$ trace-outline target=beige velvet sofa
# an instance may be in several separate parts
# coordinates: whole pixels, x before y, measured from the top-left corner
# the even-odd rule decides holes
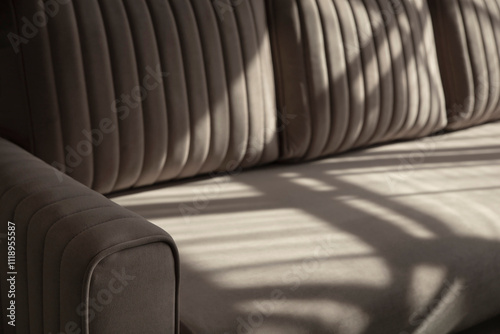
[[[69,333],[333,334],[490,334],[500,332],[500,133],[500,0],[5,0],[0,5],[0,269],[2,334]]]

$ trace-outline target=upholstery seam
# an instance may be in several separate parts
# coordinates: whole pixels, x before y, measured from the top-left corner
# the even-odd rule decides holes
[[[472,63],[472,58],[473,53],[470,45],[467,26],[465,22],[465,12],[462,5],[462,2],[458,1],[457,3],[458,9],[460,13],[460,20],[462,24],[464,33],[463,39],[460,41],[465,44],[465,48],[469,56],[469,64],[472,76],[472,85],[473,91],[470,97],[474,98],[473,99],[473,103],[471,112],[468,119],[466,121],[465,119],[461,120],[461,123],[468,127],[475,125],[476,103],[477,105],[476,96],[476,87],[474,78],[477,77],[476,72]],[[450,70],[454,73],[454,68]],[[451,52],[451,50],[448,51]]]
[[[241,37],[241,32],[242,28],[240,20],[237,15],[238,11],[236,10],[234,14],[235,25],[239,43],[241,59],[243,70],[242,76],[244,77],[247,104],[247,116],[246,114],[248,124],[247,129],[247,135],[245,148],[245,152],[243,155],[242,159],[239,164],[240,167],[246,159],[251,143],[250,143],[252,139],[250,138],[252,133],[251,131],[252,127],[250,114],[251,114],[250,98],[249,97],[250,95],[247,72],[245,68],[246,59],[245,54],[243,39]]]
[[[192,118],[190,112],[189,112],[191,104],[189,100],[189,96],[187,84],[186,69],[186,62],[184,59],[184,55],[182,43],[180,39],[180,31],[178,21],[175,16],[174,10],[172,8],[170,1],[165,1],[165,3],[167,10],[171,16],[175,30],[171,35],[175,35],[175,38],[178,43],[179,48],[178,52],[180,56],[182,74],[184,79],[183,82],[184,82],[183,89],[186,100],[185,100],[188,112],[185,115],[187,119],[187,140],[188,138],[187,148],[188,152],[183,155],[183,159],[182,164],[178,169],[175,174],[171,174],[171,179],[174,180],[178,178],[186,167],[189,160],[190,150],[192,138],[191,137],[192,130],[191,127],[191,120]],[[165,173],[165,166],[164,168],[161,174]],[[165,98],[168,98],[167,94],[165,94]]]
[[[361,77],[363,78],[364,96],[364,108],[362,120],[362,125],[361,130],[357,138],[354,142],[352,148],[356,148],[368,145],[368,143],[361,141],[366,135],[367,127],[369,127],[367,120],[369,116],[369,108],[370,110],[369,100],[372,93],[368,90],[367,69],[367,65],[364,60],[365,56],[364,48],[368,47],[363,44],[361,37],[362,32],[362,28],[360,24],[357,12],[353,5],[351,1],[347,1],[351,8],[356,29],[357,41],[359,50],[358,55],[361,65]],[[378,54],[374,48],[374,58],[376,58],[378,64]],[[373,31],[371,31],[371,40],[374,46],[375,44],[373,35]],[[378,73],[379,86],[380,86],[380,73]],[[380,97],[380,87],[376,87],[378,91]],[[366,9],[364,2],[362,5],[363,9]],[[379,102],[379,116],[380,114],[380,100]],[[369,17],[367,12],[367,16],[369,20]],[[377,66],[377,72],[378,70],[378,65]],[[374,132],[375,134],[376,127]],[[364,139],[365,142],[367,139]]]
[[[370,24],[375,51],[375,56],[377,60],[379,76],[379,81],[380,85],[379,90],[379,113],[375,130],[372,135],[368,137],[367,142],[370,145],[379,143],[389,128],[391,119],[387,118],[388,123],[384,133],[380,133],[380,127],[384,118],[382,115],[386,112],[385,105],[387,101],[384,102],[384,91],[382,82],[390,80],[387,78],[391,77],[391,82],[392,94],[394,93],[393,90],[394,87],[392,65],[390,66],[391,72],[388,74],[382,74],[382,61],[378,50],[383,48],[374,33],[374,20],[373,16],[368,8],[367,13]],[[391,52],[389,38],[387,31],[387,23],[383,22],[383,16],[381,15],[383,26],[377,28],[380,29],[380,33],[385,33],[383,38],[387,43],[387,49],[389,57],[389,63],[391,63]],[[377,14],[382,12],[377,0],[370,0],[369,3],[377,7]],[[391,102],[392,110],[394,107],[394,100]],[[368,7],[371,5],[367,4],[366,6]]]
[[[344,137],[340,140],[340,144],[337,149],[336,153],[340,153],[346,150],[345,146],[349,137],[350,130],[352,127],[352,112],[351,114],[352,106],[352,86],[351,88],[352,78],[351,71],[349,70],[350,64],[349,59],[346,48],[343,48],[344,56],[346,63],[346,73],[348,97],[349,107],[348,105],[349,114],[347,122],[347,130]],[[339,19],[340,32],[342,45],[345,45],[346,37],[346,27],[344,26],[344,22],[340,19],[341,15],[337,15]],[[335,8],[336,13],[340,13],[339,6],[336,2],[337,1],[331,0]]]
[[[19,201],[15,208],[14,209],[14,216],[15,218],[18,214],[19,207],[24,204],[24,202],[39,194],[52,191],[56,189],[60,190],[64,188],[69,189],[75,188],[67,185],[66,185],[60,185],[56,186],[53,186],[49,188],[38,189],[36,192],[30,192],[27,197],[25,197]],[[33,216],[46,207],[63,200],[80,197],[87,196],[89,195],[77,194],[79,195],[70,195],[69,197],[58,200],[56,200],[53,202],[48,203],[44,204],[44,206],[38,209],[30,215],[30,220],[29,218],[27,227],[28,226],[30,221]]]
[[[495,43],[498,54],[500,54],[500,47],[499,43],[500,39],[499,35],[500,33],[496,28],[495,30],[494,20],[493,22],[492,14],[490,14],[490,19],[493,29],[495,37]],[[494,109],[495,109],[491,116],[493,121],[496,117],[500,117],[500,96],[499,94],[497,101],[497,103]],[[498,2],[499,1],[493,1],[493,6],[497,8],[497,13],[500,13],[500,6]],[[500,72],[500,58],[498,61],[499,70]],[[498,84],[500,84],[500,78],[497,79],[499,80]],[[496,116],[494,115],[499,114]]]
[[[413,89],[409,90],[408,109],[406,115],[406,119],[403,127],[407,131],[400,132],[398,137],[402,139],[409,137],[410,133],[412,135],[418,122],[421,112],[422,86],[421,74],[419,68],[419,60],[415,48],[415,39],[411,25],[411,18],[405,5],[400,6],[402,7],[405,13],[405,18],[408,22],[410,28],[408,36],[403,36],[403,32],[399,19],[398,22],[401,33],[403,44],[403,49],[405,57],[408,61],[406,64],[407,68],[407,72],[412,72],[410,68],[414,68],[417,82],[416,89],[418,89],[418,94],[412,93]],[[411,97],[415,97],[413,96],[418,95],[415,108],[417,113],[412,124],[408,123],[411,109]],[[414,59],[413,66],[410,66],[412,55]],[[408,75],[408,87],[411,87],[410,82],[410,78]]]
[[[86,197],[92,197],[89,195],[77,195],[53,202],[49,204],[45,205],[32,214],[26,226],[26,241],[28,245],[28,242],[30,233],[30,229],[33,225],[32,222],[35,215],[49,207],[66,200],[73,200],[77,198]],[[81,210],[71,213],[58,218],[53,224],[60,222],[59,221],[78,213],[84,212],[89,209]],[[28,268],[30,261],[29,261],[32,257],[26,249],[26,274],[28,278],[30,272]],[[30,282],[28,279],[28,296],[30,296],[29,290]],[[43,249],[45,249],[45,236],[43,239]],[[43,304],[43,290],[41,300]],[[43,281],[43,271],[42,273],[42,283]],[[42,326],[44,321],[42,318]],[[49,229],[48,231],[50,231],[50,227]],[[43,252],[42,255],[43,258]],[[43,263],[42,267],[43,268]],[[29,303],[28,306],[29,308]],[[31,319],[30,322],[31,324]]]
[[[134,69],[132,69],[136,75],[137,80],[136,85],[140,87],[140,75],[138,54],[132,26],[132,18],[130,15],[130,10],[127,4],[127,0],[121,0],[121,3],[124,9],[125,17],[127,23],[128,31],[130,38],[131,46],[131,50],[133,53],[133,59],[135,63]],[[145,164],[146,160],[146,150],[147,152],[146,143],[146,125],[144,121],[144,101],[140,101],[140,108],[142,123],[142,128],[143,144],[142,148],[143,154],[141,166],[138,174],[131,183],[131,188],[135,187],[144,175]]]
[[[227,98],[228,104],[228,131],[229,139],[225,154],[224,155],[223,164],[227,162],[229,157],[229,151],[231,147],[231,136],[233,132],[232,123],[234,119],[232,114],[233,110],[232,105],[232,100],[233,100],[231,96],[229,87],[230,83],[229,76],[229,72],[227,68],[227,55],[226,57],[227,48],[226,44],[222,36],[223,27],[221,27],[220,20],[216,19],[216,26],[219,32],[219,39],[221,47],[222,56],[224,73],[225,85],[228,92]]]
[[[56,105],[57,111],[56,113],[58,118],[60,138],[61,138],[61,152],[61,156],[63,159],[65,166],[64,155],[64,150],[66,139],[64,134],[61,113],[61,107],[59,90],[58,86],[58,81],[56,77],[54,66],[53,47],[53,42],[52,44],[48,25],[46,29],[47,31],[47,37],[48,51],[50,59],[50,69],[52,74],[53,82],[52,86],[53,86],[55,98],[54,101]]]
[[[96,227],[112,222],[123,220],[134,220],[138,219],[134,217],[127,218],[124,217],[120,218],[112,218],[103,222],[98,223],[95,225],[88,226],[75,235],[68,241],[64,247],[59,260],[57,279],[58,277],[57,286],[59,293],[59,299],[60,297],[60,286],[61,280],[60,278],[62,263],[67,247],[69,246],[74,239],[86,231],[92,229],[90,228]],[[87,210],[84,210],[80,212],[74,213],[76,214],[83,213],[87,211],[97,210],[99,209],[106,208],[106,206],[98,207]],[[68,217],[63,217],[65,218],[60,219],[52,225],[45,235],[46,236],[50,231],[55,224],[59,222],[63,219]],[[60,325],[61,315],[58,310],[58,328]],[[44,242],[44,250],[42,255],[45,259],[45,245],[46,239]],[[60,298],[59,300],[59,309],[60,307]],[[43,274],[42,272],[42,282],[43,280]],[[45,272],[45,267],[44,270]]]
[[[176,24],[179,42],[180,51],[183,61],[183,68],[186,86],[186,92],[188,108],[189,112],[187,113],[188,117],[189,138],[188,153],[186,161],[183,167],[180,171],[176,178],[177,179],[186,177],[185,173],[186,169],[192,169],[196,171],[195,174],[197,174],[203,165],[203,161],[199,166],[193,166],[196,168],[191,168],[193,156],[194,139],[195,135],[193,120],[196,118],[193,115],[191,97],[192,95],[190,87],[193,81],[191,80],[187,70],[188,65],[186,61],[184,61],[186,53],[186,44],[181,37],[181,31],[183,27],[178,24],[178,20],[176,20],[176,16],[178,9],[175,4],[172,7],[168,1],[169,6],[171,6],[171,10],[173,18]],[[189,1],[183,0],[179,0],[183,2],[186,1],[187,4],[190,5]],[[194,17],[194,12],[190,6],[191,10],[191,15],[192,13]],[[198,41],[201,46],[201,42],[198,35]],[[198,30],[199,32],[197,24],[196,25],[197,32]],[[204,66],[204,60],[203,63],[203,69],[205,69]]]
[[[304,10],[300,4],[300,0],[295,0],[293,1],[296,6],[300,25],[301,43],[303,63],[305,75],[306,92],[301,91],[300,94],[306,94],[306,101],[308,109],[307,112],[307,116],[309,124],[308,137],[308,141],[304,147],[301,144],[298,148],[298,152],[293,152],[296,156],[300,151],[304,152],[299,156],[295,157],[299,159],[307,159],[308,157],[309,151],[312,146],[314,141],[313,134],[315,132],[314,125],[316,106],[316,102],[314,98],[313,86],[312,81],[313,83],[311,64],[311,58],[309,42],[309,38],[306,30],[307,30],[306,18],[304,14]]]
[[[177,172],[176,175],[173,175],[172,179],[178,179],[186,168],[188,164],[191,153],[191,147],[193,139],[192,136],[193,131],[192,130],[191,123],[193,118],[191,114],[191,106],[192,104],[189,98],[189,91],[188,86],[186,66],[186,62],[184,58],[185,52],[182,41],[181,42],[180,32],[181,28],[175,14],[175,10],[172,5],[170,1],[165,1],[165,2],[172,17],[173,23],[175,27],[175,35],[178,42],[180,58],[182,62],[181,66],[184,79],[184,83],[183,87],[186,98],[186,104],[188,112],[185,114],[187,118],[187,130],[189,131],[187,134],[188,141],[187,146],[188,151],[183,158],[184,160],[182,165]]]
[[[328,133],[326,137],[326,141],[320,151],[320,155],[329,154],[327,151],[330,147],[332,143],[332,140],[335,135],[333,132],[335,127],[333,124],[335,118],[333,114],[340,111],[334,110],[334,103],[331,102],[335,100],[335,95],[332,91],[335,82],[332,82],[331,73],[332,63],[331,61],[330,44],[327,37],[327,27],[325,23],[325,20],[322,9],[318,4],[318,0],[313,1],[318,9],[318,10],[322,31],[322,37],[324,45],[324,51],[327,69],[328,90],[329,110],[327,111],[330,115],[330,120],[328,128]],[[336,10],[331,2],[327,2],[332,6],[332,10],[335,16],[337,16]],[[335,143],[333,151],[338,150],[338,145]]]
[[[151,236],[137,238],[110,246],[102,250],[92,258],[85,271],[84,278],[85,285],[82,288],[82,297],[86,302],[90,294],[90,288],[94,270],[103,260],[112,255],[122,251],[158,243],[165,244],[171,251],[174,262],[175,292],[174,291],[175,303],[174,307],[176,320],[175,323],[175,333],[179,333],[179,319],[180,321],[179,298],[180,272],[180,267],[179,254],[177,249],[171,238],[168,238],[164,235],[153,235]],[[87,329],[86,333],[89,333],[89,324],[86,317],[82,315],[83,329]],[[102,254],[112,249],[118,249],[115,251],[111,252],[101,258]],[[144,240],[149,242],[141,243]],[[127,247],[132,244],[135,244],[129,247]],[[139,243],[136,246],[135,243]],[[118,246],[124,246],[122,248]]]
[[[29,119],[30,135],[30,151],[35,154],[36,150],[34,137],[35,135],[32,113],[33,114],[32,108],[32,104],[28,87],[28,76],[27,72],[25,55],[24,50],[24,45],[20,45],[20,57],[19,57],[21,64],[22,75],[25,95],[27,100],[28,115]],[[11,10],[14,16],[14,22],[16,34],[19,35],[19,26],[18,15],[19,11],[16,5],[16,1],[10,0]]]
[[[420,64],[420,66],[417,65],[417,71],[419,79],[419,87],[422,87],[422,76],[426,76],[429,87],[429,101],[430,103],[426,123],[419,129],[416,127],[423,111],[421,101],[424,97],[421,95],[426,92],[419,91],[420,95],[418,113],[415,124],[413,127],[415,132],[412,132],[412,137],[422,137],[431,130],[429,126],[433,117],[433,98],[434,94],[432,88],[432,84],[431,75],[429,71],[429,58],[426,56],[429,55],[425,39],[424,29],[421,20],[421,15],[415,10],[414,3],[411,4],[403,2],[404,7],[411,26],[411,16],[410,12],[414,12],[414,17],[419,30],[420,30],[421,40],[418,42],[412,28],[410,32],[414,46],[414,56],[417,64]],[[422,45],[426,55],[420,55],[418,46]],[[421,71],[420,67],[424,68],[425,72]]]
[[[276,100],[274,103],[277,110],[278,116],[276,120],[276,126],[280,129],[284,129],[278,135],[279,140],[278,147],[280,159],[287,153],[288,149],[287,128],[283,118],[287,118],[286,110],[283,106],[285,98],[283,79],[282,58],[281,45],[278,36],[276,24],[276,11],[274,7],[274,1],[268,1],[265,9],[270,12],[267,19],[270,34],[273,66],[276,96]]]
[[[163,97],[165,109],[165,128],[167,132],[165,136],[166,140],[165,147],[165,158],[160,169],[159,170],[155,179],[155,183],[159,182],[159,181],[167,163],[167,159],[169,158],[169,144],[170,140],[169,137],[170,131],[168,131],[169,127],[169,123],[167,101],[167,97],[164,89],[165,85],[164,79],[162,77],[162,83],[163,89],[160,91]],[[145,5],[149,14],[149,17],[151,21],[151,25],[156,45],[158,59],[159,63],[158,65],[162,73],[163,73],[164,68],[162,60],[162,56],[159,45],[158,40],[157,27],[153,18],[150,2],[150,0],[145,0]]]
[[[75,21],[75,28],[77,32],[78,42],[78,47],[80,51],[81,59],[81,64],[80,62],[81,69],[81,73],[83,77],[83,83],[85,99],[87,101],[86,106],[89,124],[90,130],[92,130],[92,115],[89,96],[89,83],[87,79],[85,64],[85,60],[83,54],[83,50],[81,30],[81,23],[77,14],[77,8],[75,4],[79,1],[75,1],[72,6],[72,10]],[[95,183],[95,175],[97,160],[95,154],[96,145],[90,145],[91,149],[91,153],[89,156],[92,160],[92,166],[90,184],[90,188],[94,189]]]
[[[395,17],[394,27],[398,34],[399,40],[401,43],[401,53],[398,57],[400,58],[403,65],[403,69],[401,70],[405,73],[406,89],[406,108],[405,113],[403,117],[401,117],[401,123],[399,128],[393,130],[392,139],[394,140],[401,139],[403,131],[406,125],[410,108],[410,101],[411,103],[410,95],[412,95],[411,91],[409,73],[409,62],[407,58],[406,53],[405,41],[400,24],[399,20]],[[393,72],[394,76],[398,74]]]
[[[493,85],[491,74],[490,64],[490,60],[488,57],[488,50],[486,44],[483,24],[479,13],[479,9],[474,1],[472,4],[477,18],[481,38],[479,39],[483,47],[486,72],[486,76],[488,76],[488,86],[486,91],[488,94],[487,102],[484,110],[481,114],[477,116],[477,120],[479,124],[486,122],[493,110],[492,94],[490,93],[492,89]],[[489,13],[487,14],[488,18],[487,19],[488,23],[483,23],[491,25],[491,17]],[[497,51],[497,55],[499,54],[496,46],[494,47]],[[487,4],[483,1],[482,1],[487,8]],[[494,38],[493,26],[492,29],[493,36]],[[497,71],[498,69],[498,61],[497,63]],[[496,39],[494,43],[496,44]]]
[[[5,189],[0,195],[0,200],[9,192],[14,189],[21,186],[31,182],[33,182],[37,180],[40,180],[41,176],[39,175],[35,175],[25,179],[24,178],[21,182],[23,183],[17,183]],[[38,168],[35,170],[40,170],[44,171],[47,169],[43,168]],[[34,169],[32,168],[26,168],[32,171]],[[30,161],[32,160],[26,159],[26,161]]]
[[[108,48],[108,53],[110,68],[111,80],[112,80],[111,84],[113,92],[113,97],[116,99],[117,96],[115,78],[115,73],[113,68],[112,63],[110,48],[110,32],[104,19],[104,12],[102,6],[101,0],[96,0],[97,5],[99,9],[103,23],[104,37],[106,41]],[[122,163],[121,146],[123,134],[120,130],[120,123],[117,116],[116,118],[116,126],[118,145],[117,149],[118,161],[116,175],[111,185],[112,192],[114,191],[120,178],[122,166],[121,161]]]
[[[439,92],[442,88],[442,83],[439,87],[439,81],[436,85],[436,76],[440,75],[439,71],[433,74],[431,70],[431,63],[435,63],[437,60],[434,56],[433,52],[429,51],[429,45],[428,46],[425,24],[421,13],[415,10],[418,22],[422,35],[422,40],[421,42],[424,48],[425,54],[425,66],[428,78],[430,95],[430,106],[429,115],[426,123],[422,130],[417,133],[417,136],[422,137],[435,132],[439,125],[440,119],[440,113]],[[429,29],[433,29],[431,15],[426,1],[421,1],[422,5],[424,6],[424,10],[428,17],[428,24],[432,25]],[[435,39],[433,43],[430,48],[435,48]],[[434,40],[434,33],[432,37]],[[433,33],[433,30],[430,31]]]
[[[395,55],[395,47],[392,42],[394,40],[390,38],[391,34],[391,24],[384,24],[384,28],[387,39],[388,49],[389,51],[390,75],[392,83],[392,101],[391,114],[388,120],[388,125],[384,133],[380,137],[379,142],[389,139],[397,132],[394,128],[397,117],[397,111],[396,109],[398,97],[394,88],[396,87],[398,83],[395,65],[393,59],[402,56],[400,55]],[[380,13],[383,9],[383,7],[380,3],[380,0],[374,0]],[[398,29],[395,20],[394,19],[392,27],[395,31]],[[402,59],[401,63],[404,65],[404,61]],[[404,67],[401,71],[405,71]]]
[[[109,38],[107,29],[104,20],[103,13],[101,5],[101,0],[95,0],[96,6],[99,13],[99,18],[102,23],[103,34],[102,39],[103,37],[106,47],[106,56],[109,66],[109,73],[111,81],[110,85],[112,96],[112,98],[116,98],[116,94],[114,80],[113,66],[111,65],[111,61],[109,47]],[[118,144],[115,154],[117,155],[118,159],[117,163],[113,172],[113,178],[108,184],[107,189],[102,193],[108,193],[113,191],[119,176],[120,164],[121,159],[120,154],[120,135],[120,130],[119,125],[118,118],[115,113],[112,113],[112,119],[115,123],[116,138]]]
[[[212,108],[212,103],[214,103],[210,93],[209,85],[210,77],[207,62],[206,56],[207,51],[205,47],[206,46],[201,35],[202,30],[199,23],[199,17],[198,12],[195,8],[191,1],[182,0],[187,2],[187,6],[190,6],[194,19],[197,32],[198,32],[199,42],[203,67],[204,77],[204,89],[206,93],[207,99],[208,115],[207,119],[209,123],[208,147],[207,154],[204,160],[201,164],[197,174],[205,171],[206,167],[209,163],[210,159],[213,155],[213,148],[214,139],[213,141],[214,131],[214,112],[215,112]],[[205,172],[210,172],[209,170]]]
[[[252,163],[252,166],[261,163],[261,162],[265,156],[265,152],[267,147],[266,142],[267,144],[267,120],[266,115],[267,117],[266,103],[264,87],[265,78],[264,71],[263,60],[260,53],[262,51],[261,46],[259,42],[259,37],[258,22],[257,22],[254,8],[252,4],[247,3],[249,10],[249,15],[251,23],[252,21],[255,40],[256,49],[254,58],[255,56],[258,60],[259,66],[259,73],[261,81],[260,89],[262,96],[261,102],[262,112],[262,117],[261,138],[262,140],[260,150],[260,154],[259,159]],[[254,0],[249,3],[254,3],[258,0]]]

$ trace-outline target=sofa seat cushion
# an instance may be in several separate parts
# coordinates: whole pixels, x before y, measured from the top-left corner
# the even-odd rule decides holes
[[[179,247],[181,258],[181,320],[197,334],[301,334],[310,333],[361,334],[414,333],[441,334],[457,332],[500,314],[500,209],[498,202],[500,195],[500,122],[411,142],[403,142],[359,151],[336,158],[289,166],[276,166],[166,187],[136,194],[121,195],[113,200],[145,217],[170,232]]]

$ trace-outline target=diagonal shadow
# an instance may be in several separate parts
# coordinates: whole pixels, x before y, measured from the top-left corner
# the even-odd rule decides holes
[[[296,209],[329,224],[335,231],[343,231],[357,238],[374,250],[373,254],[359,255],[358,258],[374,256],[380,258],[388,272],[389,285],[380,287],[354,283],[339,284],[313,283],[304,282],[299,289],[299,293],[291,295],[288,302],[338,302],[344,305],[359,308],[371,318],[362,333],[373,334],[392,329],[397,333],[416,329],[407,323],[415,311],[409,299],[410,290],[414,283],[412,274],[417,267],[426,266],[446,269],[445,282],[462,282],[466,287],[460,293],[461,305],[465,305],[472,314],[479,290],[474,284],[477,275],[481,276],[486,266],[498,265],[498,256],[490,254],[500,254],[500,242],[457,233],[448,223],[439,219],[433,213],[402,203],[397,196],[387,196],[343,179],[341,175],[331,175],[331,171],[336,169],[335,159],[333,164],[321,162],[304,165],[274,167],[242,174],[235,177],[235,181],[249,186],[262,195],[240,199],[217,199],[212,201],[200,219],[232,212],[226,211],[229,206],[236,213],[264,212],[274,205],[274,209]],[[236,319],[242,314],[237,305],[242,303],[269,298],[271,291],[278,289],[290,292],[290,286],[286,284],[266,284],[245,288],[227,287],[219,285],[206,277],[204,271],[184,262],[183,279],[187,288],[184,292],[184,314],[191,312],[205,312],[216,317],[218,312],[226,317]],[[216,245],[232,243],[237,247],[245,248],[249,240],[266,240],[270,242],[280,240],[280,232],[263,232],[256,228],[254,232],[226,234],[224,228],[239,222],[221,222],[219,228],[220,234],[204,235],[189,237],[189,228],[179,242],[180,250],[207,246],[203,252],[222,252]],[[428,239],[415,237],[389,219],[339,199],[347,194],[378,207],[386,208],[401,217],[412,221],[431,232],[437,238]],[[294,317],[290,314],[275,314],[266,320],[266,325],[277,327],[291,325],[317,333],[336,333],[336,329],[312,316]],[[169,207],[178,207],[179,202],[174,204],[140,205],[127,207],[150,219],[175,220],[175,213],[170,212]],[[263,264],[252,265],[247,263],[210,272],[219,275],[229,274],[236,270],[255,271],[262,270]],[[311,179],[330,186],[333,190],[317,192],[295,182],[301,178]],[[220,305],[214,310],[208,311],[215,295],[221,300],[230,300],[233,305]],[[292,261],[271,261],[263,266],[294,265]],[[330,256],[323,261],[355,260],[356,256],[341,258]],[[449,292],[444,285],[435,295],[437,299]],[[383,305],[388,305],[399,316],[395,320]],[[455,156],[446,156],[453,161],[457,161],[461,155],[457,151]],[[488,290],[490,294],[500,293],[498,286]],[[366,162],[366,169],[370,170],[376,161]],[[283,177],[288,171],[298,175],[289,178]],[[292,199],[278,201],[285,195]],[[273,216],[263,220],[271,223]],[[478,154],[478,160],[484,159],[483,154]],[[485,320],[471,318],[470,322]],[[473,259],[484,259],[475,264]],[[358,168],[362,166],[364,162],[358,162]],[[198,303],[205,307],[193,307]]]

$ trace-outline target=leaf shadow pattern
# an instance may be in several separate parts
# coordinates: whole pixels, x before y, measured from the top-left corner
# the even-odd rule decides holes
[[[237,175],[216,191],[214,197],[195,197],[195,201],[206,200],[208,204],[186,222],[179,214],[180,205],[194,203],[191,191],[220,186],[214,178],[183,185],[187,197],[176,197],[176,187],[153,190],[143,202],[135,204],[117,199],[120,203],[169,231],[177,242],[184,260],[182,266],[181,319],[197,333],[212,333],[214,328],[225,328],[220,333],[348,333],[367,334],[390,333],[444,333],[464,329],[496,315],[500,310],[500,285],[495,282],[500,272],[500,212],[494,208],[493,201],[483,202],[485,196],[496,198],[500,195],[500,183],[484,181],[471,189],[460,175],[466,168],[480,179],[479,173],[487,171],[485,177],[498,176],[499,149],[489,152],[479,149],[474,157],[473,148],[496,141],[499,136],[493,133],[498,123],[474,130],[476,134],[490,132],[490,138],[479,138],[475,144],[466,139],[447,150],[446,139],[438,144],[438,149],[393,191],[389,190],[384,173],[373,173],[374,168],[393,169],[400,163],[398,156],[412,154],[417,144],[401,143],[370,150],[369,160],[363,151],[347,154],[341,157],[290,166],[271,166]],[[315,247],[327,236],[333,250],[311,260]],[[278,291],[283,299],[280,303],[270,304]],[[360,172],[355,175],[343,174],[354,168]],[[429,193],[421,190],[435,189],[439,191]],[[350,242],[363,246],[352,248]],[[457,169],[448,169],[448,165],[456,165]],[[460,132],[450,138],[459,138]]]

